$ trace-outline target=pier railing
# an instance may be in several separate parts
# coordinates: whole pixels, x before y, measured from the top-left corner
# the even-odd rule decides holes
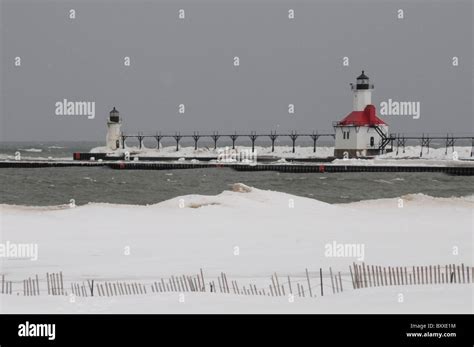
[[[238,139],[246,139],[250,141],[252,152],[254,152],[257,139],[270,139],[271,151],[275,152],[275,142],[280,138],[286,138],[291,140],[292,148],[292,152],[296,153],[296,143],[299,138],[307,138],[311,139],[313,146],[313,152],[315,153],[317,149],[317,143],[320,138],[328,138],[335,141],[335,133],[324,132],[320,133],[316,131],[310,133],[293,131],[286,133],[277,133],[275,130],[268,133],[258,133],[254,130],[249,133],[227,133],[221,134],[216,131],[205,134],[201,134],[197,131],[190,134],[181,134],[179,131],[174,134],[146,134],[142,133],[134,134],[128,134],[122,131],[120,147],[125,150],[127,140],[132,138],[137,140],[139,149],[143,148],[144,139],[151,138],[156,141],[156,149],[159,149],[161,141],[166,138],[175,140],[176,146],[176,151],[179,151],[179,146],[182,139],[189,138],[193,140],[194,144],[194,149],[198,150],[198,143],[200,139],[205,138],[211,139],[215,150],[218,146],[218,141],[224,138],[230,139],[232,143],[232,149],[234,149]],[[422,157],[424,147],[429,153],[430,144],[434,141],[443,141],[447,152],[450,147],[454,150],[454,146],[462,142],[467,143],[471,146],[471,158],[474,154],[474,134],[466,135],[457,135],[453,134],[439,135],[422,134],[418,135],[406,135],[402,133],[395,133],[385,134],[380,132],[381,142],[369,148],[380,150],[381,153],[393,151],[395,147],[398,154],[400,148],[405,153],[405,147],[409,141],[418,143],[421,148],[420,157]]]
[[[276,131],[272,131],[269,133],[258,133],[255,131],[248,133],[228,133],[220,134],[216,130],[215,132],[206,134],[201,134],[198,132],[193,132],[193,134],[182,134],[178,132],[174,134],[164,134],[158,133],[151,135],[150,134],[146,135],[142,133],[134,134],[121,133],[121,147],[125,149],[127,139],[134,138],[138,140],[139,148],[143,148],[143,141],[147,138],[152,138],[156,140],[156,148],[159,149],[161,140],[166,139],[164,138],[174,139],[176,145],[176,149],[178,152],[180,141],[184,138],[191,138],[194,143],[194,149],[197,150],[199,140],[203,138],[209,138],[213,141],[214,149],[217,149],[219,139],[226,138],[230,139],[232,143],[232,149],[235,149],[236,141],[243,138],[250,140],[253,152],[255,147],[255,143],[258,138],[268,138],[271,142],[272,152],[274,152],[275,147],[275,143],[278,138],[286,137],[291,140],[292,144],[293,153],[295,153],[296,139],[303,137],[307,137],[311,139],[313,143],[313,151],[316,152],[317,142],[321,137],[335,138],[335,133],[320,133],[316,132],[308,133],[298,133],[296,130],[289,133],[276,133]]]

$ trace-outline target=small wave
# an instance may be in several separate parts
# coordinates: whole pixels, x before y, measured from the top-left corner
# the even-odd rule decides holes
[[[414,193],[412,194],[408,194],[397,197],[389,198],[371,199],[363,200],[347,203],[335,204],[342,206],[368,206],[387,207],[392,208],[397,205],[400,199],[407,203],[417,206],[439,206],[443,208],[448,206],[451,207],[455,206],[472,208],[474,201],[474,195],[443,197],[437,197],[421,193]]]
[[[394,184],[393,182],[381,179],[376,179],[378,180],[374,180],[374,182],[381,183],[390,184]]]
[[[48,211],[65,210],[73,208],[76,208],[71,206],[71,204],[50,205],[42,206],[27,205],[7,204],[0,204],[0,210],[3,210],[2,209],[6,211],[10,210],[25,211]]]
[[[58,146],[52,145],[54,146],[48,146],[48,149],[62,149],[66,147]]]
[[[28,161],[26,160],[38,161],[45,160],[43,161],[48,161],[52,160],[57,161],[72,161],[71,157],[57,157],[49,156],[51,157],[33,156],[28,156],[24,155],[26,156],[21,156],[21,160]],[[13,155],[4,154],[0,154],[0,160],[15,160],[15,156]]]
[[[22,148],[18,149],[19,151],[30,152],[38,152],[38,153],[43,151],[43,149],[34,148],[20,149]]]

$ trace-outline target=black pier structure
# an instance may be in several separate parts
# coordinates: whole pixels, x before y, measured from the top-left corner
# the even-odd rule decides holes
[[[416,135],[392,134],[384,136],[375,147],[380,149],[380,153],[393,152],[397,155],[401,152],[405,154],[405,147],[409,145],[419,145],[421,149],[419,154],[408,159],[422,159],[425,148],[429,154],[430,146],[435,144],[440,148],[444,148],[446,156],[449,150],[453,151],[453,160],[447,161],[441,165],[437,163],[423,163],[414,161],[410,164],[405,161],[396,162],[397,158],[389,158],[393,161],[389,166],[382,163],[367,165],[348,162],[332,162],[335,157],[314,158],[286,157],[287,163],[276,162],[280,157],[268,154],[258,157],[256,162],[251,163],[219,161],[216,155],[212,153],[207,157],[198,156],[194,157],[187,157],[183,161],[178,152],[176,157],[168,156],[160,156],[158,151],[156,157],[140,156],[139,152],[124,153],[125,151],[107,153],[75,152],[72,160],[0,160],[0,168],[79,167],[102,167],[120,170],[157,170],[230,168],[239,171],[273,171],[302,173],[313,172],[439,172],[456,175],[474,175],[474,135],[456,135],[452,134],[440,135],[426,134]],[[191,139],[194,143],[194,149],[198,149],[200,140],[204,138],[211,139],[214,149],[218,148],[219,141],[227,137],[232,143],[232,149],[236,148],[236,142],[250,144],[253,153],[257,139],[266,139],[271,147],[271,152],[275,152],[275,143],[278,139],[285,138],[291,141],[292,153],[296,153],[296,144],[299,139],[305,137],[311,139],[313,146],[312,151],[316,153],[318,140],[322,138],[335,139],[335,133],[311,131],[301,132],[293,131],[286,133],[252,131],[243,133],[220,133],[216,131],[201,134],[195,131],[190,134],[183,134],[176,132],[172,134],[163,134],[159,132],[152,134],[145,134],[141,132],[134,134],[121,133],[121,140],[119,144],[122,149],[127,149],[126,140],[133,138],[138,140],[140,150],[144,147],[144,140],[150,138],[156,141],[156,149],[160,149],[161,141],[166,138],[171,139],[176,143],[176,151],[179,152],[181,141],[186,138]],[[459,158],[454,155],[455,145],[462,145],[466,147],[471,147],[470,158]]]
[[[207,138],[212,140],[215,150],[218,146],[218,140],[222,138],[229,138],[232,142],[232,149],[235,149],[236,143],[238,139],[249,139],[252,149],[254,153],[256,140],[260,138],[266,138],[270,140],[272,150],[270,152],[275,152],[275,143],[278,138],[287,138],[291,140],[292,146],[292,152],[296,153],[296,141],[300,138],[306,137],[311,139],[313,144],[313,152],[316,152],[317,146],[317,141],[321,138],[326,137],[335,140],[335,133],[318,133],[316,130],[311,133],[299,133],[295,131],[279,134],[275,131],[270,131],[270,133],[258,133],[254,130],[249,133],[235,133],[220,134],[216,131],[209,134],[200,134],[197,130],[191,134],[182,134],[179,132],[172,134],[163,134],[159,133],[146,135],[142,133],[134,134],[127,134],[122,131],[120,144],[122,149],[126,149],[126,140],[131,138],[138,139],[138,149],[143,149],[143,141],[147,138],[153,138],[156,142],[154,149],[160,149],[160,143],[164,138],[174,139],[176,146],[176,151],[179,151],[179,143],[184,138],[191,138],[194,143],[194,149],[198,150],[198,143],[201,138]],[[452,134],[440,135],[420,134],[422,135],[406,135],[402,133],[393,133],[386,135],[382,132],[380,133],[382,140],[375,146],[381,151],[379,153],[392,152],[396,146],[396,155],[402,148],[402,153],[405,153],[405,147],[408,142],[417,142],[421,149],[419,157],[422,157],[424,147],[429,152],[430,145],[433,141],[444,142],[445,146],[445,153],[447,154],[449,148],[454,149],[455,144],[460,142],[469,143],[471,147],[470,157],[474,157],[474,135],[456,135]]]
[[[220,134],[216,131],[204,135],[195,130],[192,134],[182,134],[178,132],[171,134],[161,134],[161,132],[146,135],[141,132],[137,134],[121,134],[120,148],[124,150],[127,148],[126,143],[127,139],[137,139],[139,150],[144,148],[144,139],[151,138],[156,141],[156,146],[148,149],[160,149],[161,141],[167,138],[175,141],[177,156],[160,156],[159,152],[154,157],[140,157],[139,161],[170,161],[179,159],[180,141],[185,138],[192,139],[196,151],[199,147],[199,141],[204,138],[212,139],[213,149],[218,149],[218,141],[224,138],[230,139],[234,150],[238,140],[244,145],[251,145],[252,154],[254,152],[257,139],[267,139],[272,153],[275,153],[275,144],[278,138],[286,138],[291,141],[292,153],[296,153],[296,143],[298,139],[306,137],[311,139],[314,154],[316,153],[318,140],[322,138],[328,138],[334,141],[336,133],[301,132],[293,131],[286,133],[278,133],[274,130],[267,133],[258,133],[254,131],[247,133],[228,133]],[[411,158],[423,158],[423,152],[429,153],[431,144],[436,143],[437,148],[444,147],[446,156],[451,148],[454,157],[454,145],[460,145],[471,148],[470,157],[474,157],[474,135],[431,134],[408,135],[399,133],[386,135],[382,133],[380,142],[373,147],[381,154],[395,151],[395,154],[405,153],[405,147],[419,145],[421,150],[418,155]],[[124,154],[110,155],[102,153],[78,152],[73,155],[73,160],[84,160],[99,159],[111,161],[124,159]],[[326,162],[331,161],[336,157],[330,156],[323,158],[310,157],[306,158],[285,158],[290,161],[311,162]],[[190,156],[185,159],[195,159],[201,161],[207,161],[216,159],[216,155],[211,153],[206,157],[201,156],[197,157]],[[276,157],[269,155],[265,156],[259,155],[258,161],[271,161]],[[129,156],[133,159],[140,154],[131,152]],[[242,140],[248,140],[244,144]]]
[[[418,142],[420,146],[420,152],[419,157],[423,157],[423,149],[426,148],[429,154],[430,145],[433,140],[436,141],[444,142],[445,146],[445,154],[447,154],[450,147],[454,151],[455,144],[461,142],[470,143],[471,147],[470,157],[473,157],[474,153],[474,136],[459,136],[451,135],[447,134],[446,136],[423,134],[420,136],[406,136],[402,134],[390,134],[390,141],[392,150],[395,141],[396,151],[397,156],[401,146],[402,150],[402,153],[405,153],[405,148],[407,141],[411,141]]]
[[[161,132],[145,135],[141,132],[137,134],[127,134],[122,131],[120,147],[125,150],[127,139],[133,138],[138,140],[138,148],[143,149],[143,141],[147,138],[151,138],[156,140],[156,147],[153,149],[159,149],[161,140],[166,139],[164,138],[174,139],[176,146],[176,151],[179,151],[179,143],[184,138],[191,138],[194,143],[194,149],[198,150],[198,143],[201,138],[207,138],[213,140],[214,149],[217,149],[218,145],[218,140],[222,138],[229,138],[232,142],[232,149],[235,149],[236,142],[240,138],[249,139],[252,147],[252,152],[254,152],[256,140],[260,138],[265,138],[270,139],[273,153],[275,149],[275,141],[279,138],[289,138],[292,142],[292,152],[295,153],[296,143],[297,138],[308,137],[312,140],[313,146],[313,152],[316,152],[317,146],[317,142],[319,138],[326,137],[334,139],[336,134],[332,133],[320,133],[316,132],[308,133],[299,133],[296,131],[292,131],[289,133],[283,133],[279,134],[274,131],[270,131],[270,133],[259,133],[255,131],[251,131],[250,133],[242,133],[238,134],[237,132],[220,134],[216,131],[206,134],[201,134],[197,131],[195,131],[191,134],[181,134],[180,132],[176,132],[173,134],[161,134]]]

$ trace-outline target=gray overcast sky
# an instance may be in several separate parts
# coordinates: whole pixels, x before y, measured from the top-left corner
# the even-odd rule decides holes
[[[124,119],[124,131],[167,132],[258,130],[332,130],[332,121],[339,120],[352,110],[352,98],[349,85],[363,68],[375,84],[373,103],[379,108],[380,102],[388,100],[421,102],[421,118],[416,120],[406,116],[385,116],[392,132],[473,133],[473,1],[277,1],[121,1],[23,1],[1,0],[1,141],[37,140],[104,140],[105,120],[111,107],[116,105]],[[55,103],[64,98],[73,101],[96,101],[96,118],[54,116]],[[296,115],[288,115],[288,103],[295,104]],[[186,20],[178,20],[179,8],[186,10]],[[396,19],[399,7],[405,11],[405,20]],[[233,56],[240,56],[241,67],[233,67]],[[187,105],[185,115],[177,114],[180,103]],[[295,20],[288,20],[288,8],[295,9]],[[68,10],[76,9],[76,19],[68,20]],[[131,56],[131,67],[124,67],[124,56]],[[350,67],[341,65],[344,55],[350,58]],[[452,56],[459,56],[459,66],[452,67]],[[21,67],[14,67],[15,56],[21,56]]]

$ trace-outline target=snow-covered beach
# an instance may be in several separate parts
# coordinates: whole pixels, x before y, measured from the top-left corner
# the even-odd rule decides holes
[[[297,298],[291,303],[287,297],[263,297],[236,295],[222,295],[211,293],[190,293],[185,295],[184,302],[179,300],[179,293],[164,293],[139,296],[97,297],[77,298],[72,302],[68,296],[30,297],[19,297],[13,296],[0,301],[2,309],[0,313],[31,314],[51,313],[102,314],[151,314],[155,313],[176,314],[266,314],[328,314],[361,313],[365,314],[374,313],[384,314],[391,313],[399,313],[418,314],[423,313],[432,314],[473,313],[473,291],[472,284],[458,284],[456,285],[417,286],[374,288],[370,288],[317,298]],[[404,294],[405,302],[401,303],[397,300],[400,294]]]
[[[225,191],[215,196],[192,195],[179,197],[149,206],[90,204],[73,208],[24,207],[1,205],[2,240],[20,243],[38,243],[38,260],[6,259],[2,262],[2,270],[10,279],[19,281],[32,274],[63,271],[66,281],[107,280],[128,280],[148,282],[161,277],[198,272],[201,267],[208,278],[215,277],[224,270],[229,277],[258,282],[265,281],[274,273],[298,276],[307,268],[311,271],[329,267],[347,274],[349,265],[360,260],[352,256],[327,256],[326,247],[334,243],[364,245],[363,261],[369,264],[388,266],[407,266],[463,263],[472,267],[473,237],[473,197],[449,198],[434,198],[424,195],[409,195],[394,199],[385,199],[333,205],[310,199],[272,191],[265,191],[237,184],[232,191]],[[41,297],[1,296],[1,312],[229,312],[361,312],[473,312],[472,284],[442,285],[434,285],[375,288],[365,288],[319,298],[298,298],[292,307],[285,298],[266,298],[196,293],[187,294],[185,304],[179,302],[177,293],[150,293],[142,297],[114,298],[77,298],[73,304],[63,297],[48,297],[45,302]],[[406,299],[403,304],[397,303],[397,293],[404,293]]]

